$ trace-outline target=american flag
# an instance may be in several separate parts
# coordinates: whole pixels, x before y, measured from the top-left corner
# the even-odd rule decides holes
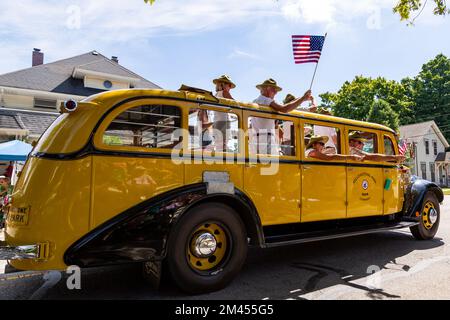
[[[293,52],[294,56],[294,60],[296,64],[305,63],[318,63],[321,53],[325,39],[324,36],[298,35],[292,35]]]
[[[402,140],[399,145],[398,148],[399,146],[399,151],[400,155],[405,155],[408,149],[408,145],[406,140]]]

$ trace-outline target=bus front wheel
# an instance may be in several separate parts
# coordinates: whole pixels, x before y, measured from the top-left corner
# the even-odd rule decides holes
[[[174,227],[171,233],[167,255],[167,262],[170,273],[174,281],[183,291],[194,294],[215,291],[221,289],[230,283],[240,270],[245,261],[247,253],[247,238],[245,226],[237,213],[231,208],[220,203],[203,203],[191,209],[183,215]]]
[[[433,238],[437,232],[439,226],[440,218],[440,213],[439,202],[436,196],[433,192],[428,192],[425,196],[423,203],[422,210],[419,220],[419,224],[409,228],[411,232],[416,239],[421,240],[429,240]]]

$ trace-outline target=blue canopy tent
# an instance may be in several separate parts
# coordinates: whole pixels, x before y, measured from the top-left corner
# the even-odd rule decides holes
[[[31,145],[21,141],[17,140],[6,142],[0,144],[0,161],[25,161],[28,155],[32,149]]]

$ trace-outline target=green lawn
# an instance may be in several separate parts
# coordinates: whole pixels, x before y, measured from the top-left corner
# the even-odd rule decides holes
[[[443,188],[443,191],[445,195],[450,195],[450,188]]]

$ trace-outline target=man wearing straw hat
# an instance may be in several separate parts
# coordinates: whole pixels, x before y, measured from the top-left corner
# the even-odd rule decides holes
[[[302,97],[295,99],[287,104],[281,105],[275,102],[274,98],[277,93],[283,89],[278,86],[276,81],[270,78],[264,81],[263,83],[256,85],[256,88],[260,90],[261,95],[256,99],[253,102],[258,104],[270,106],[273,109],[277,111],[286,113],[291,111],[295,109],[300,106],[303,102],[307,101],[311,101],[313,99],[310,90],[306,91]]]
[[[213,130],[213,134],[215,142],[216,147],[216,151],[226,151],[227,147],[228,139],[227,132],[230,128],[230,118],[226,112],[218,112],[214,111]],[[216,97],[230,99],[235,100],[231,95],[230,90],[236,87],[236,86],[228,75],[223,75],[213,80],[213,82],[216,86]]]
[[[223,75],[218,78],[214,79],[213,78],[213,82],[216,86],[216,97],[221,98],[233,99],[234,100],[229,91],[237,86],[232,82],[230,77],[227,75]]]
[[[356,131],[349,134],[349,140],[350,154],[363,156],[364,160],[375,161],[392,161],[400,163],[406,160],[405,156],[401,155],[389,155],[370,153],[363,151],[364,144],[368,140],[359,132]]]
[[[308,143],[305,148],[305,157],[309,157],[314,158],[321,160],[351,160],[362,161],[363,157],[359,155],[351,155],[329,154],[325,154],[324,151],[325,145],[329,138],[328,136],[313,135],[310,139]]]
[[[252,102],[262,105],[269,106],[276,111],[287,113],[297,108],[304,102],[312,99],[311,92],[309,89],[303,96],[283,105],[276,103],[274,99],[277,93],[283,89],[278,86],[276,80],[270,78],[255,87],[260,90],[260,96]],[[258,117],[251,118],[251,127],[254,133],[252,140],[258,139],[256,145],[267,144],[267,153],[272,154],[276,153],[275,124],[274,119]],[[264,142],[258,141],[262,138]],[[254,141],[251,145],[255,145]]]

